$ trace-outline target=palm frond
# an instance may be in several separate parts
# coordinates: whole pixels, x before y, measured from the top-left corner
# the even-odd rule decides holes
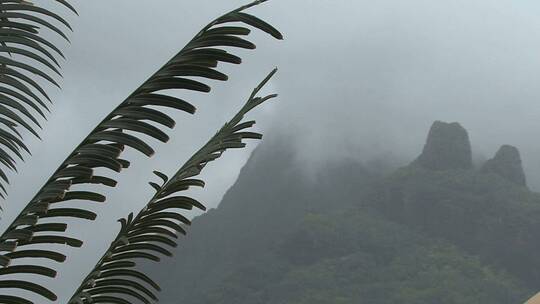
[[[96,303],[106,299],[115,303],[135,303],[125,299],[125,297],[145,303],[150,303],[157,300],[156,294],[160,289],[159,285],[146,275],[135,268],[135,259],[143,259],[155,261],[159,261],[161,255],[172,256],[170,248],[177,246],[178,233],[185,234],[185,226],[190,225],[190,221],[182,215],[180,210],[190,210],[194,207],[205,211],[203,204],[190,197],[179,195],[182,191],[186,191],[191,187],[204,187],[204,181],[195,178],[209,162],[216,160],[228,149],[245,147],[244,139],[262,139],[262,134],[246,131],[255,124],[255,121],[242,121],[245,115],[255,107],[278,95],[270,95],[258,98],[257,94],[276,72],[274,69],[253,92],[247,102],[235,116],[226,124],[169,179],[166,175],[157,171],[153,172],[161,179],[161,184],[149,183],[157,191],[145,208],[136,216],[130,214],[127,218],[119,220],[121,228],[116,238],[106,252],[75,293],[69,303],[74,304]]]
[[[128,160],[119,158],[125,146],[130,147],[148,156],[154,155],[154,151],[144,136],[166,142],[169,136],[160,127],[174,128],[175,121],[163,110],[176,109],[189,113],[195,113],[195,107],[184,100],[166,93],[171,89],[206,92],[210,92],[210,87],[204,80],[227,80],[227,76],[216,69],[220,62],[240,64],[241,58],[223,49],[225,47],[252,49],[256,46],[244,38],[250,31],[247,26],[251,26],[266,32],[277,38],[282,38],[281,34],[270,25],[256,17],[242,12],[246,9],[266,1],[255,1],[214,20],[204,28],[178,53],[137,89],[102,121],[76,148],[61,165],[23,210],[0,238],[0,250],[5,253],[0,256],[0,265],[9,269],[11,259],[26,258],[45,259],[61,261],[65,258],[60,252],[46,249],[35,249],[52,244],[63,244],[73,247],[82,247],[82,241],[65,235],[67,225],[62,222],[65,218],[93,220],[97,216],[94,212],[84,209],[67,207],[72,200],[95,202],[105,202],[105,196],[100,193],[105,187],[115,187],[116,181],[112,176],[94,175],[94,169],[104,168],[110,171],[119,172],[130,165]],[[17,286],[9,287],[29,290],[49,299],[57,298],[47,290],[37,289],[29,282],[17,282]],[[240,26],[230,27],[229,23],[240,23]],[[0,289],[4,281],[0,278]],[[77,191],[71,188],[77,184]],[[46,273],[52,275],[55,271]]]
[[[6,170],[17,171],[16,159],[23,160],[23,153],[31,153],[24,143],[19,128],[39,137],[36,128],[41,128],[39,117],[46,119],[46,113],[49,109],[47,103],[51,101],[44,88],[39,84],[40,80],[51,83],[58,86],[54,76],[60,76],[58,57],[63,57],[61,50],[42,35],[42,28],[52,31],[69,41],[64,29],[72,30],[69,23],[59,15],[49,10],[36,5],[29,1],[17,0],[0,0],[0,7],[0,172],[0,197],[4,198],[7,193],[6,187],[9,182]],[[57,0],[57,2],[76,13],[75,9],[67,1]],[[60,23],[60,27],[53,24]]]

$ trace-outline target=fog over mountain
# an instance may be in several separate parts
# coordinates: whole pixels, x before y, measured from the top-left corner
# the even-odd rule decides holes
[[[540,245],[537,227],[540,223],[540,194],[529,191],[525,185],[518,148],[506,145],[480,169],[472,167],[470,147],[467,131],[460,124],[437,121],[432,126],[419,157],[398,169],[387,171],[379,166],[348,161],[326,165],[309,180],[304,177],[298,163],[293,160],[294,152],[286,142],[271,139],[259,146],[243,169],[237,181],[226,194],[218,208],[194,219],[187,236],[182,238],[179,247],[173,250],[175,258],[156,263],[143,263],[142,269],[156,278],[163,289],[160,298],[163,303],[208,304],[214,303],[315,304],[367,303],[380,304],[400,303],[411,304],[523,303],[535,293],[540,283],[540,259],[534,253]]]
[[[467,0],[445,1],[411,0],[352,1],[348,0],[273,0],[254,9],[261,17],[277,26],[285,35],[285,41],[278,42],[256,33],[257,51],[243,53],[244,65],[225,68],[232,78],[226,84],[217,84],[209,96],[188,96],[198,110],[196,116],[174,113],[179,122],[167,145],[155,143],[157,155],[149,160],[135,156],[134,165],[121,176],[119,186],[110,197],[107,204],[94,207],[106,213],[93,223],[84,223],[73,229],[88,239],[85,247],[100,252],[111,242],[109,238],[96,239],[96,234],[112,235],[119,228],[114,220],[141,208],[151,195],[147,183],[154,168],[170,174],[236,111],[256,84],[276,65],[280,72],[266,91],[280,93],[279,100],[263,107],[251,116],[259,122],[258,128],[270,138],[284,138],[296,153],[292,157],[307,177],[312,177],[329,163],[338,163],[344,159],[370,163],[382,161],[396,167],[412,161],[424,143],[426,131],[435,120],[461,123],[468,131],[472,144],[472,158],[475,165],[493,157],[503,143],[519,148],[529,188],[540,191],[540,88],[540,3],[529,0],[509,1]],[[35,193],[28,189],[37,189],[57,166],[102,117],[118,104],[150,74],[172,56],[209,20],[248,1],[235,0],[220,1],[210,0],[186,1],[78,0],[73,2],[82,16],[69,18],[75,30],[66,53],[62,91],[56,90],[51,96],[56,105],[42,134],[43,140],[27,139],[33,154],[12,178],[2,224],[6,225]],[[204,176],[208,181],[207,189],[196,194],[208,207],[216,207],[225,192],[234,182],[252,150],[228,153],[224,160],[209,167]],[[82,271],[94,264],[93,254],[69,249],[70,263]],[[60,278],[69,282],[68,290],[77,284],[79,273],[63,265]],[[285,161],[276,157],[276,164]]]

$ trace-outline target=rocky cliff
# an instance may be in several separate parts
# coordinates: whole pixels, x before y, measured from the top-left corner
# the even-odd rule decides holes
[[[471,146],[467,131],[458,123],[447,123],[436,120],[431,127],[423,150],[420,156],[413,163],[429,169],[434,170],[464,169],[468,169],[472,168],[472,157]]]
[[[488,173],[492,173],[496,174],[517,185],[526,187],[526,179],[519,151],[516,147],[508,145],[503,145],[497,152],[494,157],[486,162],[481,169],[482,172]]]

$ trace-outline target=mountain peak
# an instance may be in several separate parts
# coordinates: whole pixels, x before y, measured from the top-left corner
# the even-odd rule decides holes
[[[431,127],[422,153],[413,163],[432,170],[467,169],[472,169],[472,156],[471,147],[467,131],[457,122],[449,123],[439,121],[435,121]]]
[[[482,172],[494,173],[504,178],[509,181],[521,186],[526,186],[526,179],[523,168],[519,150],[516,147],[508,145],[503,145],[497,152],[494,157],[486,162],[482,168]]]

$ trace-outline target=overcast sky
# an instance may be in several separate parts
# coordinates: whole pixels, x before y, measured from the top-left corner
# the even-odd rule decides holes
[[[303,161],[311,168],[321,163],[347,157],[365,161],[390,154],[409,162],[420,152],[429,127],[434,120],[459,121],[469,132],[475,154],[490,158],[501,144],[512,144],[520,148],[531,187],[540,188],[540,4],[531,0],[457,0],[451,1],[409,0],[352,1],[348,0],[273,0],[249,11],[277,26],[285,34],[285,41],[277,41],[266,35],[254,34],[257,50],[239,52],[244,59],[243,65],[224,68],[232,78],[226,83],[215,83],[211,95],[188,95],[190,101],[199,109],[195,116],[179,113],[175,117],[178,123],[168,144],[153,143],[158,154],[150,160],[130,154],[135,161],[130,169],[121,174],[119,187],[110,195],[106,205],[95,207],[101,214],[96,222],[82,224],[72,230],[87,239],[85,254],[81,250],[69,251],[70,259],[59,276],[67,296],[81,275],[65,269],[79,269],[84,273],[109,243],[117,230],[114,220],[145,205],[151,193],[147,182],[152,179],[152,169],[171,174],[239,108],[254,87],[275,65],[281,70],[265,91],[280,93],[280,99],[253,112],[259,128],[269,137],[288,135]],[[141,1],[137,0],[73,1],[81,16],[77,18],[66,12],[75,30],[71,37],[71,45],[64,44],[67,58],[63,70],[62,90],[53,90],[54,108],[40,141],[29,139],[33,154],[13,177],[3,222],[4,226],[35,193],[56,167],[99,121],[183,46],[198,30],[213,18],[246,2],[207,0],[190,1],[168,0]],[[228,153],[207,170],[208,188],[197,194],[208,206],[216,206],[224,192],[233,182],[255,143],[248,150]]]

